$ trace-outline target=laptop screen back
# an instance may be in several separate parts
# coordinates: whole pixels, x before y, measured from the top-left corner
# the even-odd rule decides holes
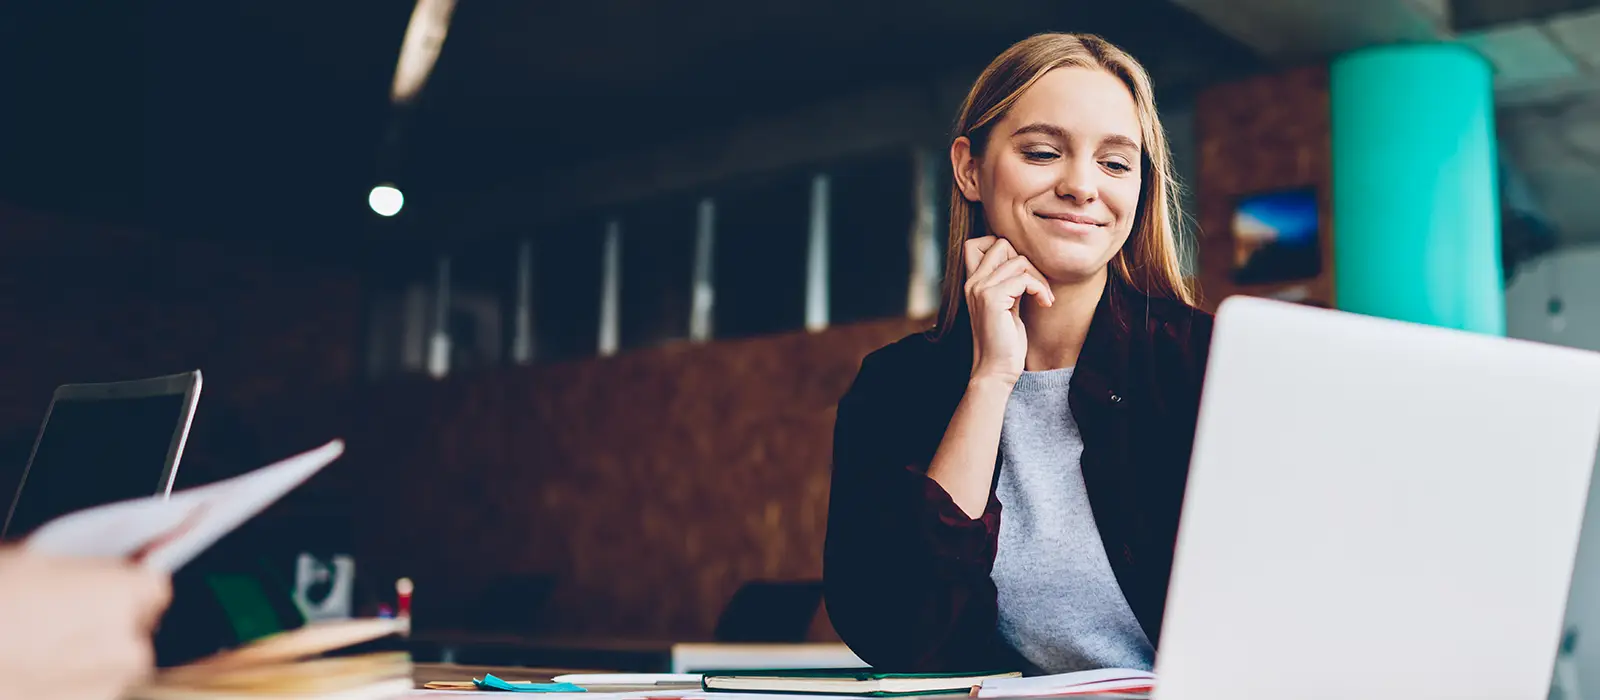
[[[4,539],[21,539],[52,518],[95,505],[167,493],[173,475],[167,465],[177,436],[187,429],[192,409],[191,398],[181,393],[112,398],[58,397],[52,405],[3,530]]]
[[[1600,434],[1600,354],[1245,297],[1222,301],[1213,336],[1156,665],[1155,700],[1321,698],[1545,698],[1548,692]]]

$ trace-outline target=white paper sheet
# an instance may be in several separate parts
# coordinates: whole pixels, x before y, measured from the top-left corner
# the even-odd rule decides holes
[[[601,686],[691,685],[698,688],[704,675],[696,673],[581,673],[556,676],[550,679],[554,682],[564,682],[582,686],[596,685]]]
[[[997,698],[1040,697],[1070,693],[1103,692],[1148,687],[1155,682],[1154,673],[1131,669],[1096,669],[1078,672],[1030,677],[990,679],[983,681],[975,695],[979,698]]]
[[[137,559],[144,567],[170,573],[179,569],[217,541],[338,458],[344,451],[343,441],[336,440],[320,447],[237,477],[178,492],[165,499],[154,497],[120,502],[74,512],[46,523],[23,542],[27,549],[51,555]]]

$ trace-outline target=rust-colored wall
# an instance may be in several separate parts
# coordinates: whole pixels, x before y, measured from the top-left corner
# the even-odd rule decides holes
[[[63,383],[131,379],[201,368],[206,380],[195,422],[196,440],[186,454],[185,467],[206,462],[208,429],[237,412],[289,392],[327,392],[346,386],[354,375],[360,320],[359,288],[353,275],[260,257],[236,255],[205,244],[158,244],[131,232],[0,205],[0,400],[0,492],[8,499],[55,387]]]
[[[11,337],[0,345],[0,425],[19,438],[0,471],[0,488],[11,488],[53,388],[62,382],[124,378],[201,368],[207,381],[179,481],[190,484],[218,479],[342,436],[348,455],[218,549],[329,547],[353,551],[375,594],[398,574],[417,577],[419,611],[426,596],[469,596],[497,579],[520,573],[554,573],[559,585],[531,634],[693,639],[709,637],[724,605],[740,584],[755,579],[820,578],[834,408],[866,353],[927,325],[907,318],[703,345],[681,343],[602,359],[465,373],[437,381],[417,376],[368,385],[358,377],[361,284],[353,275],[236,255],[204,246],[157,245],[130,233],[0,208],[0,325]]]
[[[1222,299],[1233,294],[1265,294],[1302,285],[1310,292],[1310,300],[1332,306],[1334,299],[1332,266],[1331,159],[1328,75],[1326,66],[1314,65],[1212,87],[1197,96],[1196,125],[1200,146],[1197,191],[1200,224],[1204,233],[1199,242],[1199,280],[1206,304],[1213,310]],[[1322,274],[1307,282],[1240,287],[1230,277],[1233,249],[1231,222],[1235,202],[1242,196],[1303,186],[1317,186],[1322,220]]]
[[[378,387],[360,401],[369,412],[351,445],[351,465],[387,495],[365,504],[356,538],[367,564],[385,572],[446,579],[459,590],[474,590],[495,576],[555,573],[560,585],[535,632],[560,635],[671,638],[708,638],[724,605],[740,584],[751,579],[815,579],[821,576],[834,408],[865,354],[926,324],[901,319],[699,346],[682,344],[598,360],[506,370],[433,382],[421,380]]]

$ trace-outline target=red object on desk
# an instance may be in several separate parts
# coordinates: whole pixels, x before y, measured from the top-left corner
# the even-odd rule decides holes
[[[410,613],[412,596],[414,591],[414,583],[408,578],[401,578],[396,582],[397,600],[397,617],[409,617]]]

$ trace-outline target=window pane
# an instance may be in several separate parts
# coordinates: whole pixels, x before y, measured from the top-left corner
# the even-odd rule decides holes
[[[830,170],[832,185],[830,196],[830,321],[836,324],[868,319],[904,316],[906,309],[911,266],[910,237],[915,211],[912,156],[908,149],[842,164]]]
[[[423,372],[425,365],[428,334],[432,332],[432,311],[436,296],[436,257],[418,253],[380,252],[367,263],[367,276],[371,290],[366,307],[367,334],[366,365],[369,378],[379,378],[394,374]]]
[[[537,235],[534,244],[534,297],[535,361],[552,361],[595,356],[598,345],[604,222],[597,218],[588,218],[549,227]]]
[[[654,202],[630,208],[622,217],[621,344],[624,349],[653,346],[669,341],[687,338],[688,333],[697,205],[697,199],[684,195],[671,200]]]
[[[796,330],[804,326],[807,237],[811,192],[811,172],[802,172],[774,178],[717,195],[714,274],[716,294],[713,335],[720,338],[737,337]]]
[[[487,240],[470,246],[452,255],[450,305],[446,321],[451,343],[449,371],[453,373],[500,365],[509,348],[510,315],[514,308],[516,243],[505,240]]]

